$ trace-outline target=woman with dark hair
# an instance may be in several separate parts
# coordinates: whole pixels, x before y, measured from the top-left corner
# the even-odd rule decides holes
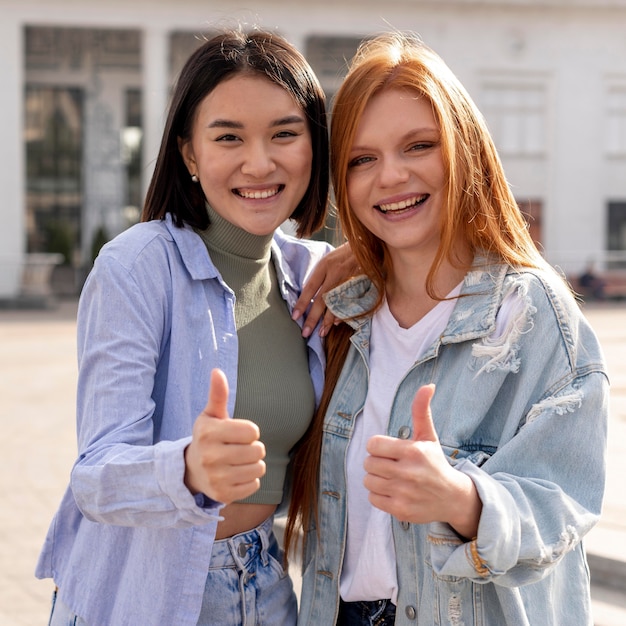
[[[190,56],[178,80],[140,224],[119,235],[102,249],[81,293],[78,315],[79,376],[77,410],[78,455],[67,490],[51,527],[36,570],[37,577],[53,577],[56,585],[51,624],[174,626],[296,623],[296,598],[272,529],[274,513],[282,499],[289,452],[307,428],[321,393],[324,359],[318,332],[305,341],[291,313],[304,281],[314,264],[331,248],[326,244],[287,236],[278,228],[289,218],[295,221],[299,238],[321,228],[326,214],[328,189],[328,143],[324,95],[311,68],[296,49],[275,33],[233,31],[218,33]]]
[[[331,312],[348,323],[335,326],[326,338],[328,361],[324,394],[314,421],[296,453],[286,545],[291,545],[300,526],[305,532],[299,625],[511,625],[591,626],[589,573],[581,540],[599,519],[604,486],[608,393],[607,373],[599,344],[566,285],[538,253],[511,192],[485,122],[462,85],[442,60],[413,35],[384,34],[363,44],[334,100],[331,130],[331,172],[341,227],[365,275],[353,279],[324,296]]]

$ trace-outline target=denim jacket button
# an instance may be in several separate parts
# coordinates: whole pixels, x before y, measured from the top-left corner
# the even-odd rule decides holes
[[[407,425],[402,425],[398,431],[398,437],[405,440],[409,438],[410,434],[410,429]]]
[[[405,611],[406,616],[413,621],[416,617],[416,611],[414,607],[409,605],[410,606],[406,606]]]

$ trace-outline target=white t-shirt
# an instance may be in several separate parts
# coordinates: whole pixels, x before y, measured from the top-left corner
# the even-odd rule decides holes
[[[367,455],[366,443],[375,434],[386,434],[391,406],[399,385],[408,371],[444,330],[457,300],[453,299],[440,302],[416,324],[407,329],[400,327],[388,308],[386,300],[373,317],[370,341],[370,376],[368,392],[362,415],[357,420],[347,453],[347,479],[348,509],[346,549],[340,583],[340,595],[345,602],[390,599],[396,605],[398,590],[395,553],[390,515],[374,507],[369,503],[367,490],[362,483],[365,475],[363,464]],[[506,297],[497,316],[494,338],[502,334],[522,302],[514,291]],[[448,296],[453,298],[461,292],[460,283]]]

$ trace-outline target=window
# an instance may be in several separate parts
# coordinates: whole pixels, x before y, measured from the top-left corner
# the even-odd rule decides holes
[[[626,83],[622,85],[611,85],[608,90],[607,99],[606,149],[609,156],[616,157],[626,157]]]
[[[180,73],[185,63],[194,51],[206,42],[205,37],[194,32],[186,31],[173,31],[169,37],[169,81],[172,91]],[[206,36],[207,39],[211,37],[212,33],[207,31]]]
[[[363,38],[332,36],[312,36],[307,39],[306,46],[306,57],[318,77],[331,105],[332,97],[340,84],[347,71],[349,64]]]
[[[81,220],[82,190],[82,157],[83,95],[82,90],[75,88],[33,85],[27,85],[25,95],[25,126],[24,131],[26,150],[26,204],[27,246],[28,252],[53,252],[63,254],[65,263],[71,263],[74,251],[77,246]]]
[[[122,129],[121,139],[122,159],[126,172],[126,192],[124,214],[130,225],[139,221],[142,202],[141,173],[142,165],[142,141],[143,137],[142,124],[142,93],[140,89],[131,88],[125,91],[125,125]]]
[[[614,201],[608,203],[607,238],[607,247],[608,251],[607,258],[607,267],[622,268],[626,268],[626,202],[622,201]]]
[[[546,92],[543,85],[535,84],[526,84],[514,85],[502,83],[487,83],[482,88],[482,110],[498,149],[503,155],[522,156],[542,156],[546,151]]]
[[[28,252],[61,252],[67,265],[89,269],[95,242],[113,236],[130,224],[125,217],[127,207],[140,205],[141,64],[141,31],[133,29],[103,29],[26,26],[24,30],[24,62],[25,76],[24,109],[24,138],[26,149],[26,215]]]

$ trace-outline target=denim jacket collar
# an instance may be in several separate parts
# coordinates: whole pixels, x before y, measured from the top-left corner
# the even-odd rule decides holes
[[[495,329],[497,311],[500,304],[506,275],[510,269],[507,265],[490,262],[482,255],[477,255],[470,270],[464,278],[460,296],[441,339],[441,343],[452,343],[471,340],[488,335]],[[326,294],[325,299],[328,309],[339,318],[344,319],[356,330],[363,330],[369,326],[371,317],[368,313],[376,301],[379,292],[367,276],[362,275],[349,280]]]

